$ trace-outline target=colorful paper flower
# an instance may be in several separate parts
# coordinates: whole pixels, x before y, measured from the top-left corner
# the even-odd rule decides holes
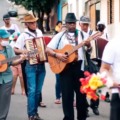
[[[87,71],[85,71],[84,74],[86,77],[87,78],[80,78],[81,85],[80,90],[81,93],[86,94],[87,97],[91,99],[95,100],[99,99],[98,98],[99,93],[101,98],[103,101],[105,99],[105,95],[102,95],[99,91],[98,93],[98,89],[99,89],[103,90],[101,88],[105,87],[107,82],[105,78],[101,77],[100,74],[91,74]]]

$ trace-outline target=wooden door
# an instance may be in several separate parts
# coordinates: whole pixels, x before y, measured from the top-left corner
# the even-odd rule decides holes
[[[90,6],[90,17],[91,21],[90,28],[94,30],[96,30],[96,5],[94,4]]]

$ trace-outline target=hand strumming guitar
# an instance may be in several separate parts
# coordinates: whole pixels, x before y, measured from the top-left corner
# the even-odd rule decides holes
[[[54,53],[56,54],[55,57],[64,62],[65,61],[68,59],[68,56],[64,54],[60,53]]]
[[[12,66],[13,66],[17,65],[21,63],[25,60],[26,60],[28,56],[26,55],[28,54],[21,54],[19,59],[15,60],[12,62]]]

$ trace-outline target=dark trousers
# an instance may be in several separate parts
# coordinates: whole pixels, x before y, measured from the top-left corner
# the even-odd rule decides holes
[[[39,99],[39,103],[38,103],[39,105],[41,101],[42,103],[42,93],[40,93]]]
[[[81,66],[81,62],[74,62],[76,63],[72,63],[68,64],[62,73],[60,73],[60,78],[62,94],[62,102],[64,115],[64,119],[62,120],[74,120],[74,111],[73,107],[74,95],[74,91],[76,94],[76,102],[77,116],[77,120],[86,120],[87,106],[88,108],[87,104],[86,95],[81,93],[80,92],[80,88],[81,84],[79,80],[82,77],[84,77],[83,73],[84,72],[80,70]]]
[[[10,82],[2,84],[0,84],[0,120],[6,120],[7,118],[7,114],[8,116],[9,109],[11,98],[11,93],[12,85],[12,81],[10,81]]]
[[[119,93],[114,93],[113,95],[112,93],[111,103],[110,116],[110,120],[120,120],[120,97]]]
[[[60,78],[59,74],[54,75],[56,76],[56,80],[55,89],[56,99],[60,99],[61,97],[61,89],[60,82]]]
[[[90,102],[90,106],[94,109],[96,106],[98,109],[99,103],[99,97],[96,101],[91,99]]]

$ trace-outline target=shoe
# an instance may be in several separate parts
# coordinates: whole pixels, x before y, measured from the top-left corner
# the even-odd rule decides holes
[[[95,115],[99,115],[99,111],[97,107],[93,107],[95,108],[92,108],[93,112]]]
[[[44,107],[45,109],[46,106],[47,105],[42,102],[40,102],[39,106],[42,107]]]
[[[111,100],[108,98],[107,99],[106,97],[105,102],[110,103]]]
[[[54,103],[57,104],[61,104],[61,103],[60,99],[56,99]]]
[[[30,116],[28,120],[35,120],[34,117],[35,116]]]
[[[38,113],[34,116],[34,120],[43,120],[39,115]]]

